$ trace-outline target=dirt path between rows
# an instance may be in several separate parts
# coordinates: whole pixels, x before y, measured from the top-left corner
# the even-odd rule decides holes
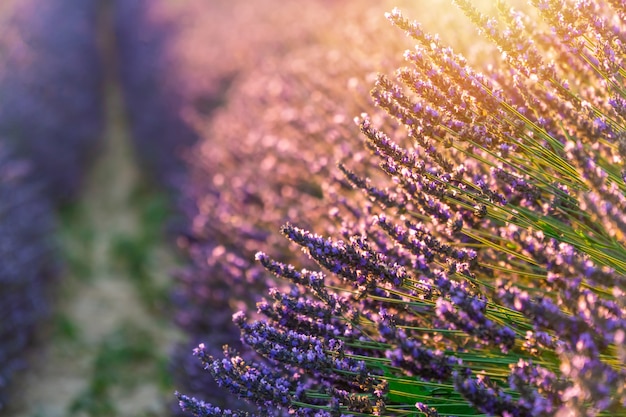
[[[115,76],[112,32],[109,16],[103,18],[103,43],[107,65],[106,99],[107,123],[103,145],[87,178],[81,201],[62,215],[60,238],[66,266],[56,296],[54,315],[39,335],[39,346],[29,357],[29,369],[16,379],[6,416],[23,417],[99,416],[150,416],[165,415],[174,391],[167,369],[169,352],[175,342],[181,339],[165,311],[172,269],[177,265],[172,248],[167,245],[160,229],[167,215],[165,199],[146,186],[134,160],[118,82]]]

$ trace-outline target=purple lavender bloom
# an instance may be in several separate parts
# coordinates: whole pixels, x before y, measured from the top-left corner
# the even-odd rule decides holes
[[[344,348],[343,343],[340,339],[316,337],[291,330],[284,331],[261,321],[250,324],[246,324],[244,314],[240,312],[235,314],[233,321],[242,329],[242,341],[260,354],[283,365],[288,365],[318,374],[323,374],[333,370],[355,373],[365,377],[367,373],[366,363],[343,356]]]
[[[451,377],[453,370],[452,365],[457,363],[457,359],[451,356],[447,356],[441,351],[437,351],[425,348],[421,343],[416,340],[408,338],[404,332],[400,330],[393,338],[387,337],[386,340],[392,340],[397,343],[399,347],[393,350],[389,350],[385,352],[387,358],[391,360],[391,365],[400,368],[405,375],[416,376],[425,380],[445,381]]]
[[[347,310],[347,300],[326,292],[322,295],[328,298],[323,301],[309,300],[307,294],[298,287],[294,285],[288,295],[275,288],[269,290],[269,295],[276,301],[271,304],[266,301],[262,301],[257,304],[258,311],[282,327],[294,329],[311,336],[318,336],[326,338],[355,337],[356,333],[350,325],[339,319],[342,313]],[[356,316],[357,312],[350,312],[352,316]],[[322,299],[321,294],[317,296]]]
[[[546,369],[520,359],[518,363],[514,365],[508,381],[511,388],[515,389],[520,395],[519,403],[521,407],[532,410],[536,416],[551,415],[555,411],[557,406],[560,402],[559,395],[559,390],[563,389],[565,385],[565,381],[560,379],[552,372]]]
[[[268,410],[286,408],[290,405],[291,392],[295,391],[296,383],[292,380],[283,376],[269,367],[259,363],[255,364],[249,364],[240,356],[226,349],[223,359],[216,359],[207,353],[204,345],[200,344],[193,352],[202,362],[206,370],[210,371],[216,380],[219,386],[225,388],[231,392],[253,403],[262,410]]]
[[[510,395],[505,393],[501,388],[487,377],[483,375],[479,375],[475,378],[458,372],[455,376],[455,389],[462,395],[480,411],[488,415],[496,416],[519,417],[530,417],[542,414],[535,414],[533,409],[525,406],[520,403],[516,403]]]
[[[376,278],[384,282],[389,282],[397,286],[401,285],[408,276],[407,270],[400,265],[388,262],[384,254],[372,251],[366,241],[355,236],[349,245],[342,241],[332,241],[288,224],[283,227],[283,232],[289,239],[302,246],[305,251],[315,260],[330,271],[341,276],[353,285],[359,287],[365,287],[366,291],[376,284]]]
[[[205,402],[182,394],[176,393],[179,403],[180,408],[184,411],[199,417],[254,417],[254,414],[251,414],[244,411],[233,411],[228,409],[224,409]]]
[[[416,408],[427,417],[438,417],[440,416],[438,412],[437,412],[435,408],[427,406],[426,404],[419,402],[415,404]]]

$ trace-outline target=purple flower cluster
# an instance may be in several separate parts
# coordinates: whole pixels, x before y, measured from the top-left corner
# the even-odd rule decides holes
[[[77,193],[85,170],[99,141],[103,125],[102,67],[96,37],[98,1],[66,0],[50,2],[9,0],[3,7],[1,21],[3,36],[0,42],[2,58],[0,65],[0,140],[8,142],[18,155],[32,161],[32,175],[44,183],[46,194],[56,203],[67,201]]]
[[[316,49],[293,52],[288,59],[268,62],[271,74],[260,72],[236,84],[227,107],[210,121],[211,140],[201,142],[191,166],[198,182],[190,186],[192,227],[182,241],[194,263],[180,278],[181,324],[209,342],[213,330],[224,326],[212,312],[237,308],[247,311],[258,292],[267,290],[274,301],[260,300],[257,313],[236,313],[234,321],[241,331],[241,357],[227,350],[223,360],[204,344],[195,353],[220,384],[258,408],[260,415],[288,412],[297,415],[383,415],[614,416],[626,415],[626,305],[625,301],[626,239],[624,161],[626,28],[622,1],[538,1],[518,11],[498,2],[499,18],[487,16],[464,0],[454,1],[501,53],[481,69],[395,9],[386,17],[416,43],[394,76],[378,75],[371,93],[378,110],[355,119],[370,155],[352,147],[348,115],[332,99],[338,84],[333,69],[306,74],[320,53]],[[195,415],[229,415],[233,412],[180,395],[181,406]],[[335,61],[371,60],[356,50]],[[356,115],[364,109],[350,102],[344,107]],[[286,239],[277,239],[278,226]],[[297,257],[296,246],[307,256]],[[251,263],[254,250],[259,265]]]

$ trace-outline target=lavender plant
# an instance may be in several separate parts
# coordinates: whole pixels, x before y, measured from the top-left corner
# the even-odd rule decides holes
[[[63,202],[75,195],[88,162],[98,142],[103,122],[101,70],[95,30],[98,1],[64,0],[51,2],[30,0],[4,2],[1,14],[3,36],[0,42],[0,134],[19,155],[33,162],[32,175],[45,182],[46,192],[54,202]]]
[[[52,248],[50,237],[54,224],[50,204],[41,192],[42,184],[33,182],[29,177],[30,163],[16,159],[4,142],[0,142],[0,153],[0,343],[0,410],[6,403],[7,387],[14,373],[24,367],[22,356],[25,348],[31,340],[33,328],[47,311],[47,285],[55,269],[51,254]]]
[[[233,316],[245,346],[259,353],[255,360],[227,349],[220,359],[201,344],[194,353],[219,384],[257,407],[259,415],[275,414],[282,409],[296,415],[384,415],[617,416],[626,414],[626,335],[624,211],[625,172],[623,166],[625,115],[624,69],[625,5],[616,1],[531,1],[533,8],[515,10],[500,1],[498,18],[483,15],[465,0],[455,2],[503,54],[500,63],[478,72],[460,55],[395,10],[387,17],[418,45],[405,53],[406,64],[392,77],[380,75],[371,94],[376,104],[387,112],[399,127],[386,130],[365,114],[356,120],[381,172],[361,174],[352,171],[368,164],[357,159],[340,166],[348,182],[366,197],[335,200],[333,237],[323,237],[287,222],[281,233],[319,266],[302,270],[262,252],[256,258],[268,271],[292,284],[291,290],[272,289],[271,300],[258,304],[260,320],[242,313]],[[219,408],[181,394],[180,406],[198,416],[247,414]]]

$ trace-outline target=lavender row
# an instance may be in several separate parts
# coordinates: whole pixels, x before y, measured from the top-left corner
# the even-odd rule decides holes
[[[205,4],[206,11],[201,6],[199,1],[188,0],[176,3],[159,0],[116,1],[114,9],[117,67],[136,156],[150,178],[170,193],[175,207],[183,206],[182,197],[188,170],[184,161],[194,144],[200,140],[200,132],[194,127],[193,114],[200,114],[204,117],[211,117],[215,107],[220,105],[233,73],[232,67],[227,64],[231,55],[212,61],[197,53],[198,49],[206,49],[215,43],[215,36],[210,33],[214,26],[209,20],[214,18],[212,11],[219,10],[226,3],[218,1]],[[188,218],[181,214],[177,220],[170,220],[177,231],[188,229]],[[172,371],[177,375],[195,371],[191,368],[180,370],[175,365]],[[215,343],[228,343],[232,339],[224,339]],[[226,316],[222,322],[227,323]],[[173,357],[181,354],[176,352]],[[175,408],[174,413],[180,412]]]
[[[55,2],[33,1],[6,1],[0,8],[0,24],[3,34],[0,44],[0,213],[0,406],[4,407],[6,390],[14,373],[25,367],[24,354],[33,337],[33,329],[49,311],[48,300],[49,285],[58,272],[58,262],[54,253],[55,207],[75,197],[90,156],[96,150],[102,127],[101,70],[95,32],[97,2],[64,0]]]
[[[120,79],[136,155],[151,177],[158,183],[173,191],[180,182],[183,173],[182,152],[197,140],[195,133],[184,120],[184,107],[191,99],[191,92],[184,84],[181,70],[184,66],[175,53],[173,45],[180,34],[183,22],[174,19],[175,13],[166,9],[165,2],[145,0],[136,1],[117,1],[114,7],[114,21],[117,68]]]
[[[0,135],[22,156],[34,162],[33,176],[44,181],[47,194],[56,203],[66,201],[75,195],[80,186],[84,171],[97,145],[103,125],[102,72],[96,36],[98,1],[67,0],[52,2],[34,1],[10,2],[4,5],[3,19],[2,62],[0,69]]]
[[[269,231],[260,235],[258,223],[246,227],[251,216],[236,217],[239,205],[229,205],[220,217],[206,214],[206,220],[189,244],[202,265],[185,278],[197,305],[216,294],[207,283],[214,277],[235,277],[250,288],[257,284],[276,286],[254,312],[235,314],[233,323],[240,329],[243,355],[230,348],[216,356],[208,338],[194,352],[218,384],[255,406],[259,415],[275,415],[280,409],[295,415],[467,415],[550,416],[626,415],[626,354],[625,255],[623,137],[626,121],[623,84],[626,10],[620,2],[532,2],[537,8],[517,11],[501,5],[498,19],[481,14],[469,2],[458,0],[457,5],[502,52],[502,60],[480,72],[464,58],[396,10],[387,17],[417,44],[393,76],[378,76],[371,96],[391,118],[382,121],[378,113],[357,119],[370,158],[348,149],[342,179],[319,168],[322,156],[300,163],[271,153],[265,184],[304,172],[311,178],[321,172],[325,202],[290,201],[284,214],[269,212],[285,223],[281,234],[309,256],[307,262],[288,252]],[[321,143],[334,157],[328,116],[318,119],[277,99],[296,128],[290,139],[305,131],[303,144],[286,141],[278,150],[296,148],[305,155]],[[213,173],[212,180],[242,187],[259,212],[299,193],[278,193],[266,203],[270,190],[253,194],[248,181]],[[232,411],[180,394],[181,407],[195,415],[248,415],[247,410]],[[228,193],[221,190],[198,199],[200,210],[218,213]],[[261,266],[284,281],[275,283],[252,266],[243,250],[263,249],[255,256]],[[223,236],[229,244],[237,231],[241,237],[233,246],[197,244]],[[317,142],[307,129],[311,122],[325,135]],[[333,87],[320,81],[309,94]],[[340,188],[348,182],[361,196]],[[221,236],[222,224],[236,226]],[[238,174],[247,167],[239,163],[233,171]],[[325,193],[336,183],[338,193]],[[324,230],[324,237],[306,229]],[[258,122],[249,134],[258,134]]]
[[[31,339],[34,327],[43,317],[48,310],[46,292],[49,287],[48,283],[55,273],[55,265],[53,261],[51,236],[54,224],[52,209],[46,197],[42,193],[42,183],[35,183],[29,178],[29,170],[33,167],[28,162],[18,160],[8,150],[5,143],[0,148],[0,315],[1,319],[0,334],[0,401],[0,408],[5,404],[6,389],[14,373],[24,367],[22,356]]]

